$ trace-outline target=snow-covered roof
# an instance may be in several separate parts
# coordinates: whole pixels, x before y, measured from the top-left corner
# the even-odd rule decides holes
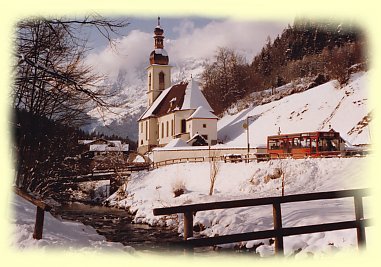
[[[218,119],[218,117],[202,106],[200,106],[193,112],[191,116],[187,118],[187,120],[194,119]]]
[[[179,138],[177,138],[172,140],[164,147],[166,148],[183,147],[188,147],[189,145],[183,140]]]
[[[117,152],[125,152],[129,151],[129,146],[130,145],[126,144],[115,146],[110,146],[110,144],[92,144],[94,145],[90,145],[89,151],[103,152],[106,151],[112,152],[110,151]]]
[[[156,55],[157,54],[161,54],[163,56],[168,56],[168,55],[165,49],[163,49],[157,48],[159,49],[154,49]]]
[[[190,83],[186,83],[182,82],[178,84],[172,86],[166,89],[161,93],[147,110],[143,113],[139,119],[140,120],[146,119],[153,116],[157,116],[159,117],[174,111],[177,110],[195,110],[202,106],[203,108],[202,113],[200,110],[196,115],[200,118],[218,118],[209,112],[213,112],[213,111],[208,102],[199,88],[197,82],[192,79]]]
[[[193,79],[191,79],[191,81],[188,85],[185,91],[184,101],[181,109],[183,110],[190,109],[196,109],[201,106],[202,106],[209,111],[213,111],[205,97],[199,88],[198,83]]]
[[[156,99],[148,109],[143,113],[139,119],[140,120],[145,119],[153,115],[153,113],[155,110],[160,104],[167,94],[168,94],[172,87],[170,87],[162,91],[162,92]]]

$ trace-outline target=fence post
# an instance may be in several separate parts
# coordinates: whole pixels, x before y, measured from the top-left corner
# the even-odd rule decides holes
[[[366,244],[365,228],[362,221],[363,221],[364,217],[363,210],[362,196],[356,195],[354,196],[355,214],[356,220],[358,224],[357,229],[357,235],[358,247],[365,248]]]
[[[184,240],[187,240],[187,238],[192,237],[193,237],[193,215],[191,211],[186,211],[188,212],[184,212]]]
[[[275,254],[283,255],[284,246],[283,245],[282,223],[281,207],[280,202],[276,200],[273,204],[273,220],[274,230],[276,231],[275,240]]]
[[[36,214],[35,227],[34,229],[33,238],[38,240],[42,238],[43,229],[44,219],[44,210],[41,208],[37,206]]]

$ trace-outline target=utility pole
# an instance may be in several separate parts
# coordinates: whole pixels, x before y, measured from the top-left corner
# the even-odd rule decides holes
[[[254,116],[247,116],[246,121],[247,138],[247,163],[249,163],[249,158],[250,148],[249,133],[249,118],[251,118]]]

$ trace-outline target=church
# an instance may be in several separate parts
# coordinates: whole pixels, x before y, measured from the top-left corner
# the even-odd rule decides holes
[[[218,117],[213,114],[213,110],[200,89],[198,83],[191,77],[191,81],[186,81],[173,85],[171,83],[171,66],[169,64],[169,57],[164,48],[164,31],[160,25],[160,18],[158,18],[158,24],[154,30],[154,49],[151,53],[149,59],[150,64],[147,68],[147,77],[148,81],[147,96],[147,101],[148,107],[138,120],[139,129],[138,152],[145,153],[156,147],[163,147],[175,139],[180,139],[190,145],[213,145],[217,143],[217,123]]]

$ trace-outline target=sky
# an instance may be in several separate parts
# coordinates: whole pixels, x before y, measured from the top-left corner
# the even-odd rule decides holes
[[[258,21],[236,20],[221,18],[189,17],[168,18],[161,17],[160,23],[164,31],[165,39],[164,47],[167,51],[169,55],[171,65],[180,63],[189,58],[202,60],[208,58],[212,58],[218,47],[225,47],[232,48],[245,57],[249,63],[257,53],[258,53],[265,43],[268,36],[273,39],[284,30],[291,21]],[[112,49],[104,38],[93,32],[90,36],[90,45],[94,47],[88,58],[88,62],[94,66],[96,71],[100,71],[108,75],[111,79],[115,79],[120,69],[125,69],[131,73],[134,73],[133,69],[144,69],[148,64],[149,55],[153,48],[154,43],[153,38],[153,31],[157,23],[157,16],[153,17],[131,17],[127,18],[130,24],[126,28],[121,30],[120,36],[115,36],[117,41],[116,49]]]

